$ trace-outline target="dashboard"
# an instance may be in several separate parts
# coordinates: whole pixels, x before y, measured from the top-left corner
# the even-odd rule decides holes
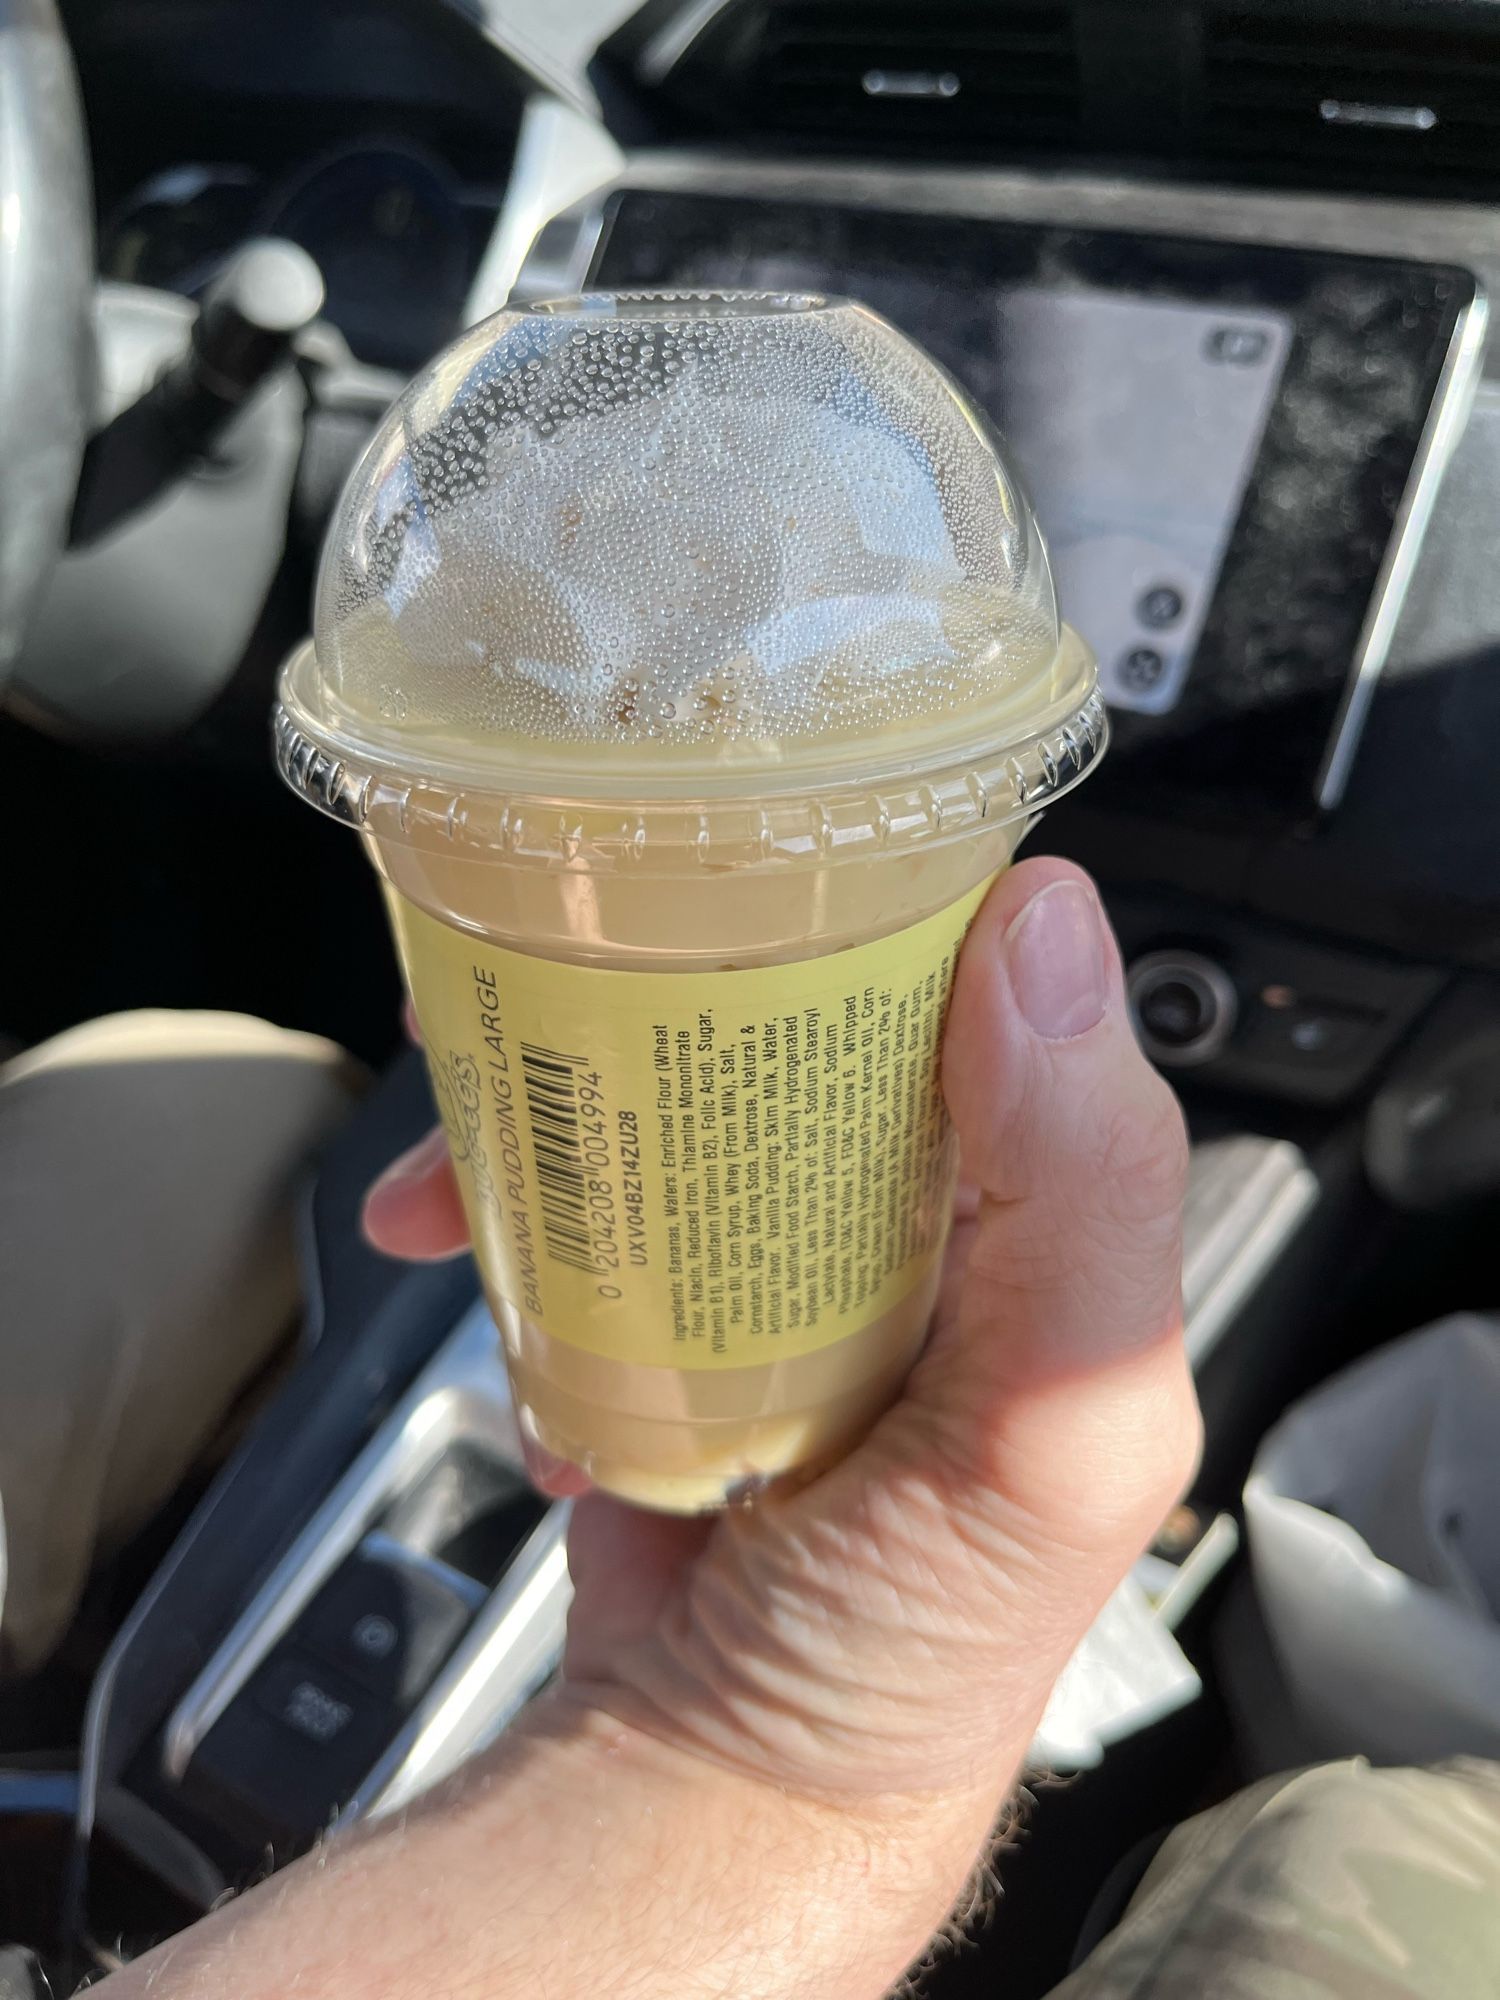
[[[284,0],[71,0],[64,9],[82,84],[93,155],[101,271],[109,278],[195,295],[247,236],[286,236],[308,250],[324,271],[330,318],[360,360],[411,372],[453,333],[504,195],[528,80],[488,37],[478,16],[446,0],[327,0],[301,7]]]
[[[1500,866],[1491,774],[1473,750],[1497,724],[1493,675],[1458,665],[1490,650],[1482,532],[1496,495],[1497,392],[1485,383],[1466,422],[1485,295],[1500,283],[1498,212],[1472,202],[1302,194],[1076,164],[988,165],[895,145],[910,100],[881,97],[893,137],[862,160],[762,130],[737,146],[637,142],[606,200],[590,198],[543,230],[521,279],[525,290],[557,293],[593,282],[811,283],[867,297],[963,375],[1007,432],[1034,488],[1070,605],[1099,648],[1118,727],[1110,775],[1067,818],[1083,859],[1117,865],[1122,817],[1133,821],[1131,876],[1191,887],[1398,952],[1441,918],[1444,952],[1463,962],[1499,963]],[[531,79],[497,47],[474,0],[62,0],[86,99],[106,273],[192,295],[247,234],[289,234],[323,265],[333,319],[359,359],[412,373],[462,321],[504,302],[484,295],[488,247],[523,212],[550,214],[537,189],[510,185]],[[554,162],[577,193],[576,133],[562,133]],[[746,0],[713,13],[720,25],[780,14]],[[1025,367],[985,370],[1003,347]],[[911,32],[939,30],[915,9]]]

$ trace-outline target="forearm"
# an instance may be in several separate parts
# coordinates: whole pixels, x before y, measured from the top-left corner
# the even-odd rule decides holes
[[[105,1984],[111,2000],[247,2000],[404,2000],[413,1993],[442,1992],[461,2000],[595,1993],[619,2000],[785,2000],[879,2000],[942,1921],[983,1842],[995,1803],[982,1783],[966,1796],[845,1806],[792,1798],[584,1710],[543,1703],[499,1747],[405,1819],[324,1848]]]

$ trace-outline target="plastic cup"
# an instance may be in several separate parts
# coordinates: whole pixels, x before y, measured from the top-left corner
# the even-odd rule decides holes
[[[943,1011],[966,923],[1036,812],[1090,770],[1107,735],[1091,653],[1058,618],[1047,558],[1028,505],[985,418],[945,374],[882,319],[851,302],[799,295],[598,295],[499,314],[450,347],[402,396],[352,477],[327,540],[311,642],[284,667],[275,729],[279,767],[300,795],[360,830],[381,876],[522,1422],[538,1443],[617,1495],[677,1512],[707,1509],[762,1480],[831,1463],[892,1401],[924,1339],[948,1225],[956,1160],[936,1074]]]

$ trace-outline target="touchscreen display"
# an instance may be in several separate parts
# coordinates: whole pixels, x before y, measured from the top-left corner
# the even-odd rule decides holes
[[[1111,765],[1083,809],[1096,811],[1114,783],[1159,815],[1238,830],[1331,800],[1321,777],[1336,742],[1346,771],[1360,711],[1344,707],[1356,671],[1369,683],[1368,621],[1435,397],[1446,393],[1459,333],[1476,295],[1473,275],[1456,268],[1241,242],[1221,243],[1017,221],[728,194],[627,190],[610,197],[590,273],[592,283],[833,291],[861,299],[924,346],[962,384],[1005,434],[1049,542],[1063,613],[1095,647],[1116,723]]]
[[[1028,482],[1051,553],[1059,597],[1068,618],[1097,649],[1105,698],[1118,707],[1163,714],[1174,706],[1187,674],[1280,377],[1290,337],[1290,324],[1282,314],[1224,312],[1140,297],[1056,292],[1025,288],[997,298],[997,418]]]
[[[1159,715],[1173,710],[1181,694],[1282,372],[1293,329],[1288,316],[1272,310],[1229,310],[1126,293],[1021,285],[996,287],[984,304],[987,338],[978,344],[970,302],[968,377],[1003,434],[1028,485],[1048,545],[1063,613],[1098,652],[1103,693],[1112,707]],[[843,269],[838,288],[880,309],[919,339],[942,303],[910,274]],[[735,271],[735,283],[766,289],[818,289],[828,276],[794,257],[772,257]]]

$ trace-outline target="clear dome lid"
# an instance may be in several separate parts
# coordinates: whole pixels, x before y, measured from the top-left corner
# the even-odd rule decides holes
[[[1091,658],[1060,624],[1046,553],[1027,501],[987,420],[943,371],[878,315],[848,301],[801,294],[640,294],[589,296],[506,311],[462,336],[398,400],[351,479],[328,537],[318,585],[313,647],[288,664],[279,726],[283,766],[336,759],[342,780],[373,772],[482,789],[665,799],[829,787],[933,770],[1076,726],[1103,741]]]

